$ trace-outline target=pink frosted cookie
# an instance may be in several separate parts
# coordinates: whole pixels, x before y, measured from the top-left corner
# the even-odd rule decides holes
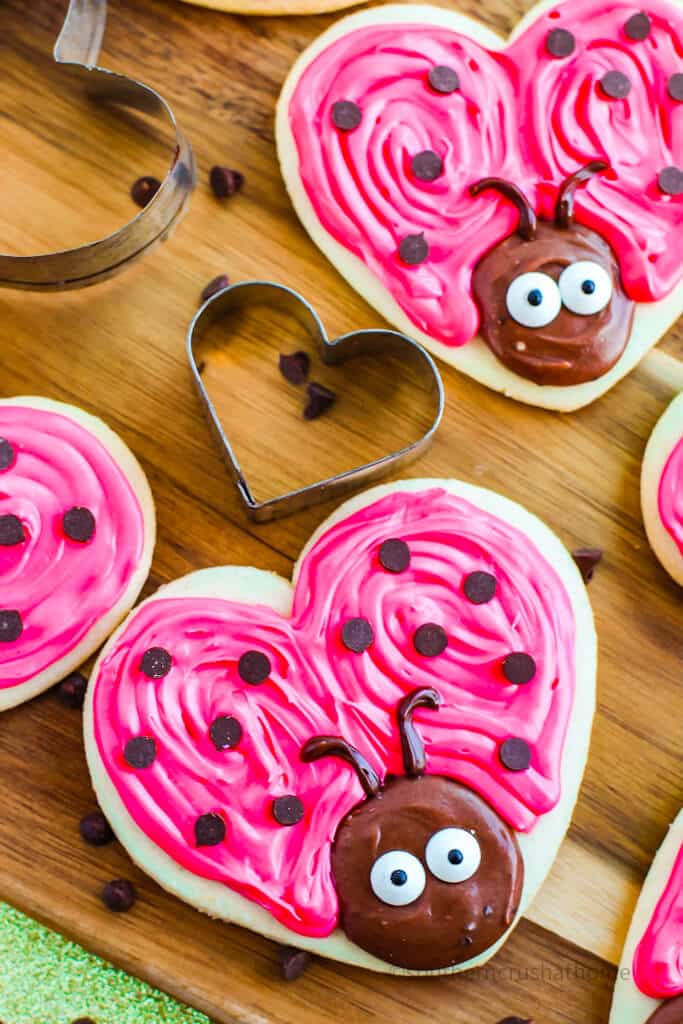
[[[419,480],[379,487],[346,503],[317,531],[297,563],[292,584],[273,574],[241,566],[197,572],[165,587],[138,608],[107,644],[92,675],[84,719],[88,763],[100,804],[132,857],[163,886],[205,912],[323,955],[383,971],[465,970],[483,962],[500,947],[541,884],[557,852],[572,813],[587,753],[595,696],[595,638],[591,611],[577,567],[554,534],[521,507],[489,491],[458,482]]]
[[[0,710],[12,707],[48,688],[77,667],[94,652],[133,605],[148,574],[155,538],[154,506],[146,478],[131,452],[103,422],[76,408],[46,399],[32,397],[0,400]]]
[[[644,521],[649,542],[661,563],[675,580],[683,586],[683,393],[671,403],[654,428],[647,445],[643,461],[641,477],[641,501]]]
[[[683,311],[683,259],[676,241],[683,227],[683,9],[672,0],[653,0],[641,10],[625,0],[569,0],[553,7],[543,2],[528,14],[508,42],[459,12],[419,5],[389,5],[355,13],[329,28],[296,62],[284,86],[278,106],[277,137],[282,172],[295,207],[307,231],[350,283],[392,323],[474,378],[520,401],[567,411],[589,403],[629,372]]]

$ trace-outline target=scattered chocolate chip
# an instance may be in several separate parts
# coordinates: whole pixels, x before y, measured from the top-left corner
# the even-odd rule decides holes
[[[478,605],[487,603],[492,600],[496,593],[497,585],[496,577],[490,573],[483,571],[474,571],[465,578],[463,585],[463,590],[466,596],[471,603]]]
[[[63,705],[74,710],[81,710],[84,704],[87,688],[87,678],[79,672],[74,672],[60,682],[57,688],[57,694],[58,698]]]
[[[422,181],[431,182],[437,179],[443,173],[443,162],[440,156],[432,150],[425,150],[412,157],[411,164],[411,168],[415,177]]]
[[[225,839],[226,833],[226,828],[224,820],[219,814],[213,813],[206,813],[197,818],[194,828],[196,844],[198,846],[212,846],[220,844]]]
[[[71,1022],[71,1024],[97,1024],[92,1018],[87,1018],[79,1018]]]
[[[79,829],[82,839],[88,844],[92,846],[98,847],[106,845],[115,839],[114,833],[106,818],[102,812],[98,810],[87,815],[82,818],[79,824]]]
[[[668,85],[668,93],[671,99],[678,102],[683,102],[683,73],[675,73],[669,78]]]
[[[240,190],[244,183],[244,177],[242,173],[236,170],[221,166],[215,166],[211,168],[209,177],[210,185],[215,197],[219,199],[225,199],[230,197]]]
[[[9,468],[13,463],[15,454],[12,444],[7,440],[0,438],[0,471],[3,471]]]
[[[23,631],[23,623],[19,612],[15,610],[0,610],[0,643],[16,641],[21,635]]]
[[[164,677],[170,672],[172,665],[172,658],[168,651],[160,647],[154,647],[147,650],[142,657],[140,667],[142,672],[150,679],[159,679]]]
[[[532,680],[536,672],[536,662],[530,655],[524,652],[514,652],[507,655],[504,659],[502,665],[502,670],[504,675],[509,682],[518,685],[526,684]]]
[[[156,743],[154,739],[150,737],[141,736],[130,739],[126,744],[124,750],[124,756],[127,763],[132,767],[136,769],[144,769],[150,766],[154,761],[156,757]]]
[[[209,731],[210,737],[216,749],[220,751],[236,747],[242,738],[243,732],[241,724],[235,717],[229,716],[218,716],[211,724]]]
[[[136,204],[143,208],[153,199],[161,186],[161,182],[156,177],[150,176],[143,176],[136,180],[131,188],[131,197]]]
[[[334,103],[332,109],[332,120],[335,126],[342,131],[350,131],[355,129],[360,125],[362,118],[362,112],[359,106],[352,101],[342,100]]]
[[[574,52],[576,45],[576,40],[572,33],[565,29],[561,28],[556,28],[549,31],[546,40],[546,49],[550,55],[559,58],[566,58]]]
[[[202,302],[206,302],[215,295],[229,287],[230,283],[228,276],[224,274],[215,277],[206,285],[201,294],[201,298]]]
[[[283,377],[291,384],[298,386],[302,385],[306,380],[308,376],[310,365],[310,358],[307,352],[300,350],[290,354],[280,354],[279,359],[279,370]]]
[[[444,65],[436,65],[430,69],[428,77],[430,86],[437,92],[444,94],[449,94],[459,89],[459,78],[457,72],[453,69]]]
[[[239,676],[243,681],[252,685],[257,685],[266,681],[270,675],[271,671],[271,663],[268,657],[262,652],[255,650],[251,650],[244,653],[239,659],[237,668]]]
[[[442,626],[432,623],[425,623],[416,630],[413,637],[413,644],[417,652],[424,657],[433,657],[439,655],[446,649],[448,642],[448,638],[446,633]]]
[[[513,737],[506,740],[501,744],[499,752],[500,760],[504,767],[511,771],[523,771],[529,768],[531,761],[531,751],[529,746],[526,741],[520,738]]]
[[[392,538],[383,542],[379,549],[379,561],[383,568],[390,572],[397,574],[406,570],[409,566],[411,557],[409,548],[406,542],[397,538]]]
[[[300,822],[304,816],[304,806],[301,800],[295,795],[286,795],[273,800],[272,810],[273,816],[279,825],[286,826],[292,826]]]
[[[683,170],[674,166],[669,166],[660,171],[658,177],[658,183],[660,190],[666,194],[673,196],[677,196],[683,193]]]
[[[137,894],[134,884],[125,879],[115,879],[105,884],[101,894],[102,900],[109,910],[120,913],[129,911],[133,906],[137,898]]]
[[[634,41],[642,41],[649,36],[651,29],[651,24],[649,16],[642,11],[631,16],[625,23],[624,30],[628,38]]]
[[[21,521],[17,516],[10,514],[0,516],[0,546],[5,547],[11,547],[21,544],[26,539],[24,529]]]
[[[279,961],[280,973],[283,979],[287,981],[293,981],[299,978],[310,965],[312,958],[310,953],[291,947],[280,947],[279,954]]]
[[[399,254],[402,261],[406,264],[411,266],[420,264],[426,260],[429,252],[428,245],[422,233],[405,236],[401,241],[399,247]]]
[[[344,646],[349,650],[355,653],[362,653],[370,647],[374,638],[374,634],[371,624],[364,618],[356,617],[348,620],[344,623],[341,636]]]
[[[62,521],[63,530],[66,536],[71,540],[78,543],[88,543],[92,538],[95,531],[95,519],[91,511],[84,507],[73,507],[64,514]]]
[[[601,88],[605,95],[614,99],[622,99],[627,97],[631,90],[631,83],[627,76],[619,71],[613,70],[606,73],[600,81]]]
[[[585,583],[589,583],[592,579],[596,568],[602,559],[603,553],[602,549],[598,548],[581,548],[572,552],[572,556],[578,567]]]
[[[497,1023],[500,1024],[535,1024],[531,1018],[523,1018],[515,1016],[508,1016]]]
[[[325,413],[335,402],[337,397],[334,391],[317,382],[310,382],[307,387],[307,393],[308,399],[304,409],[303,415],[306,420],[311,420],[316,419]]]

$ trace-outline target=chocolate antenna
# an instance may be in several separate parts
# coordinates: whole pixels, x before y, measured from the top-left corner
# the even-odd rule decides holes
[[[568,177],[561,185],[555,207],[555,222],[557,227],[563,229],[569,228],[573,220],[575,191],[578,187],[584,184],[596,174],[603,172],[609,168],[609,164],[601,159],[591,162]]]
[[[470,187],[470,194],[475,197],[479,195],[486,190],[495,190],[513,203],[519,211],[519,220],[517,231],[524,240],[529,241],[534,239],[536,234],[537,220],[535,212],[527,199],[520,189],[513,184],[502,179],[492,177],[481,180]]]
[[[325,736],[319,736],[311,739],[302,748],[300,756],[302,761],[309,763],[324,757],[331,756],[339,758],[345,761],[353,767],[367,797],[371,798],[377,795],[381,789],[381,783],[377,774],[365,758],[358,750],[345,740],[339,737]]]
[[[414,691],[405,697],[398,706],[398,724],[403,754],[404,768],[407,776],[415,778],[423,774],[426,766],[426,761],[423,741],[416,731],[412,718],[414,711],[419,707],[426,707],[437,711],[443,701],[440,695],[434,688],[421,688]]]

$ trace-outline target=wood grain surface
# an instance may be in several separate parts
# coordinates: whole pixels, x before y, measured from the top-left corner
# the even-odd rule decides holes
[[[606,554],[590,589],[600,636],[599,707],[588,769],[574,821],[549,880],[513,938],[487,969],[460,978],[393,979],[319,961],[294,985],[278,980],[276,947],[252,934],[207,919],[172,899],[134,869],[120,846],[92,850],[79,841],[78,821],[93,805],[81,744],[80,715],[61,706],[52,692],[2,717],[0,747],[0,897],[226,1024],[394,1021],[492,1024],[510,1013],[533,1018],[537,1024],[602,1024],[606,1022],[614,971],[638,888],[668,823],[683,804],[681,758],[683,619],[680,590],[669,580],[648,549],[640,516],[638,478],[646,438],[669,399],[683,387],[683,330],[679,326],[630,377],[591,407],[569,417],[518,406],[445,368],[446,417],[432,450],[410,470],[412,475],[456,476],[498,489],[544,518],[570,547],[599,545]],[[148,590],[187,571],[219,563],[244,563],[288,574],[299,549],[330,508],[321,507],[262,528],[247,524],[203,420],[185,362],[184,335],[204,284],[216,274],[275,279],[301,290],[315,304],[331,334],[378,324],[378,317],[329,266],[299,226],[280,181],[273,142],[273,112],[278,91],[293,57],[332,20],[328,17],[273,19],[238,18],[163,0],[112,0],[103,63],[143,78],[166,94],[194,141],[202,179],[187,216],[168,243],[121,277],[88,292],[52,295],[0,292],[0,394],[38,393],[81,405],[106,419],[135,450],[149,476],[158,506],[159,541]],[[144,125],[102,116],[59,95],[48,56],[64,12],[65,2],[6,0],[0,7],[3,202],[0,211],[0,246],[23,253],[86,240],[123,222],[131,212],[128,187],[138,175],[163,171],[167,149]],[[419,395],[409,381],[381,366],[315,371],[340,397],[328,421],[302,422],[300,394],[286,388],[273,368],[277,353],[301,347],[293,326],[270,319],[245,322],[235,336],[212,333],[212,378],[259,496],[370,457],[382,446],[403,443],[420,424]],[[526,0],[463,0],[463,8],[504,33],[527,6]],[[121,874],[135,880],[141,899],[129,915],[111,915],[98,900],[102,883]],[[214,162],[236,167],[247,176],[244,190],[223,205],[212,198],[205,181]]]

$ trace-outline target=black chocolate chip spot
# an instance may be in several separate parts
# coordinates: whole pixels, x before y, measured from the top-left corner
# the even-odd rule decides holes
[[[546,49],[551,56],[559,58],[564,58],[569,56],[574,52],[576,45],[576,40],[572,33],[565,29],[561,28],[556,28],[549,31],[546,40]]]
[[[379,561],[383,568],[390,572],[397,574],[406,570],[409,566],[411,557],[409,548],[406,542],[400,539],[394,538],[390,538],[382,543],[379,550]]]
[[[683,102],[683,73],[676,73],[671,75],[668,82],[668,93],[671,99],[677,102]]]
[[[84,507],[77,507],[70,508],[64,515],[62,521],[63,530],[66,536],[73,541],[79,543],[86,543],[92,539],[95,531],[95,519],[91,511]]]
[[[511,771],[523,771],[529,768],[531,761],[531,751],[529,746],[526,741],[520,738],[513,737],[506,740],[502,743],[499,752],[500,760],[504,767]]]
[[[402,261],[409,266],[418,265],[424,262],[427,258],[429,250],[428,245],[422,233],[405,236],[401,241],[399,247],[399,254]]]
[[[160,189],[161,183],[159,179],[153,176],[144,176],[137,179],[133,184],[130,191],[131,197],[136,204],[142,208],[146,207],[151,201]]]
[[[347,649],[355,653],[361,653],[369,648],[373,642],[374,636],[373,630],[371,624],[364,618],[358,617],[347,620],[344,624],[342,630],[342,642]]]
[[[15,610],[0,610],[0,643],[7,643],[16,641],[21,635],[23,631],[23,623],[19,612]]]
[[[137,894],[134,884],[125,879],[116,879],[109,882],[104,886],[101,896],[104,903],[110,911],[121,913],[129,911],[133,906],[137,898]]]
[[[149,679],[159,679],[164,677],[170,672],[172,665],[172,658],[168,651],[160,647],[153,647],[146,651],[141,660],[141,670]]]
[[[211,724],[209,731],[210,737],[216,749],[220,751],[236,747],[242,738],[243,732],[241,724],[235,717],[229,716],[218,716]]]
[[[8,469],[13,463],[15,455],[13,445],[5,439],[0,438],[0,471]]]
[[[257,685],[266,681],[270,675],[271,671],[271,663],[268,657],[262,652],[255,650],[246,651],[240,658],[237,667],[240,678],[245,682],[252,685]]]
[[[465,595],[471,603],[478,605],[487,603],[492,600],[496,593],[497,585],[496,577],[490,573],[483,571],[474,571],[467,576],[464,581],[463,588]]]
[[[85,699],[87,688],[87,678],[79,672],[74,672],[61,681],[57,689],[57,694],[58,698],[63,705],[71,709],[76,710],[82,709]]]
[[[334,103],[332,109],[332,119],[335,126],[340,130],[345,132],[354,130],[360,125],[362,118],[362,112],[360,107],[356,103],[346,100],[342,100]]]
[[[623,99],[627,97],[631,90],[631,83],[627,76],[618,70],[613,70],[606,73],[600,81],[600,86],[604,94],[608,97],[614,99]]]
[[[507,655],[504,659],[502,665],[502,670],[507,680],[511,683],[518,685],[526,684],[532,680],[536,672],[536,664],[534,659],[528,654],[524,652],[514,652]]]
[[[144,769],[150,766],[154,761],[156,757],[156,742],[152,737],[141,736],[130,739],[126,744],[124,751],[124,756],[127,763],[132,767],[136,769]]]
[[[658,186],[663,193],[673,196],[677,196],[683,194],[683,170],[674,166],[668,166],[660,171],[658,177]]]
[[[411,168],[413,173],[417,179],[427,182],[431,182],[437,179],[443,173],[443,162],[440,156],[432,150],[425,150],[411,157]]]
[[[413,637],[413,644],[417,652],[424,657],[432,657],[437,656],[442,653],[446,649],[448,642],[448,638],[446,633],[442,626],[434,623],[425,623],[416,630]]]
[[[5,547],[11,547],[21,544],[26,539],[24,529],[20,519],[17,516],[10,514],[0,516],[0,546]]]
[[[81,836],[86,843],[96,847],[100,847],[108,844],[115,838],[113,831],[102,811],[98,810],[87,815],[82,818],[79,824],[79,829]]]
[[[627,37],[633,41],[642,41],[649,36],[651,29],[651,24],[649,16],[642,11],[631,16],[625,23],[624,30]]]
[[[225,823],[222,817],[216,813],[207,813],[198,817],[194,826],[195,838],[197,846],[212,846],[220,844],[225,839],[226,831]]]
[[[273,800],[272,810],[273,816],[279,825],[286,826],[291,826],[300,822],[304,816],[304,806],[301,800],[295,795],[286,795]]]
[[[283,979],[287,981],[293,981],[302,975],[309,965],[312,959],[311,954],[306,951],[287,946],[281,948],[279,952],[279,957],[280,973]]]
[[[430,86],[436,91],[442,94],[450,94],[459,89],[459,78],[457,72],[453,69],[444,65],[436,65],[430,69],[428,77]]]

